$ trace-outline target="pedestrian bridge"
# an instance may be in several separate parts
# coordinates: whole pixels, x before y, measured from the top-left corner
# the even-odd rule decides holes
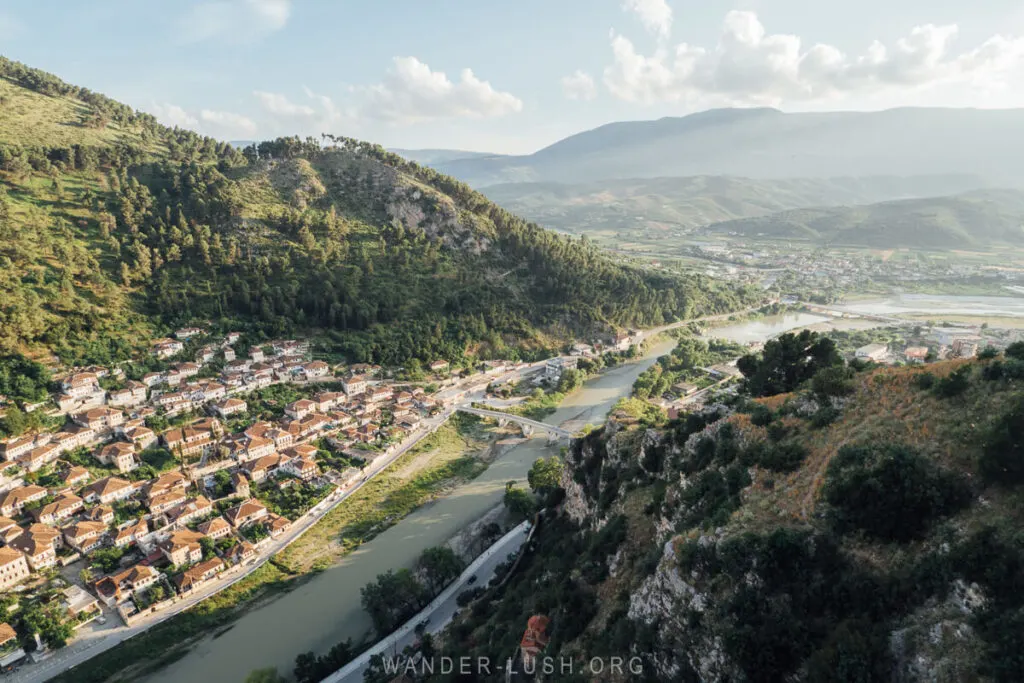
[[[574,434],[562,428],[520,416],[500,411],[495,411],[469,407],[458,407],[458,411],[498,420],[500,425],[509,422],[514,422],[523,426],[525,433],[534,429],[547,432],[551,437],[566,438],[572,438]]]

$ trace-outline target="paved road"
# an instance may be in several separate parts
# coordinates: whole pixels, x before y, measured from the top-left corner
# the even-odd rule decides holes
[[[98,626],[87,632],[79,634],[68,646],[55,652],[47,659],[37,664],[24,664],[16,671],[6,675],[3,681],[11,683],[41,683],[171,618],[246,577],[299,537],[324,515],[351,495],[373,477],[445,422],[459,405],[468,405],[482,397],[484,388],[488,383],[523,377],[545,366],[545,360],[519,366],[497,375],[485,377],[474,376],[457,383],[456,387],[471,392],[436,416],[424,420],[419,431],[394,451],[371,465],[362,480],[353,488],[345,492],[335,492],[296,521],[282,537],[271,542],[260,554],[258,560],[238,574],[215,582],[163,611],[139,621],[132,626],[114,626],[120,620],[113,611],[105,610],[108,623],[104,629]],[[638,333],[637,342],[662,332],[694,322],[721,319],[758,308],[683,321]],[[337,377],[326,377],[308,381],[314,383],[337,381]]]
[[[404,649],[417,641],[416,626],[426,620],[425,631],[434,634],[442,630],[452,619],[459,608],[457,599],[464,589],[486,585],[495,574],[495,568],[521,547],[528,537],[531,527],[529,522],[524,522],[500,539],[475,560],[459,577],[422,611],[397,630],[341,669],[324,679],[321,683],[361,683],[366,669],[372,656],[380,654],[386,657],[399,655]]]
[[[123,642],[190,608],[247,576],[299,537],[329,511],[360,489],[371,478],[386,468],[426,436],[434,431],[449,418],[453,410],[447,410],[434,417],[426,419],[418,432],[388,455],[372,463],[356,486],[344,492],[336,491],[293,523],[287,532],[264,548],[256,562],[246,566],[243,572],[200,589],[198,593],[130,626],[109,627],[120,620],[113,611],[106,612],[108,627],[82,634],[66,647],[57,651],[49,658],[35,665],[26,664],[4,678],[11,683],[41,683]]]
[[[47,659],[37,664],[24,664],[15,672],[4,675],[4,683],[41,683],[179,614],[249,575],[298,538],[328,512],[358,490],[370,479],[382,471],[444,423],[461,403],[468,404],[482,397],[484,388],[490,381],[499,381],[531,372],[544,365],[542,361],[533,364],[515,368],[497,376],[484,379],[478,376],[468,378],[459,383],[469,392],[459,404],[451,406],[435,416],[424,419],[417,431],[392,452],[372,463],[356,486],[344,492],[336,491],[293,523],[287,532],[264,547],[255,563],[246,566],[242,572],[219,580],[201,589],[193,595],[176,603],[167,609],[136,622],[131,627],[120,624],[120,618],[115,611],[104,609],[107,625],[94,624],[84,628],[68,646],[56,651]],[[318,378],[325,382],[329,378]]]

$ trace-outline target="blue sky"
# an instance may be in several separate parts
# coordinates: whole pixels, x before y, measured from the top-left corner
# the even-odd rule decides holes
[[[769,105],[785,110],[870,109],[909,105],[1003,107],[1024,106],[1024,5],[1018,0],[929,0],[866,0],[835,2],[801,0],[365,0],[5,0],[0,6],[0,53],[156,114],[161,120],[227,139],[267,138],[282,134],[329,132],[368,139],[392,147],[439,147],[526,154],[565,136],[612,121],[677,116],[711,107]]]

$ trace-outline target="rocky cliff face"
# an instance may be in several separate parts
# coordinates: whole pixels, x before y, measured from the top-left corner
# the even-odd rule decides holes
[[[984,586],[956,577],[956,570],[925,588],[904,576],[907,566],[928,566],[956,553],[947,540],[913,548],[880,547],[833,533],[822,510],[803,520],[773,516],[772,502],[798,496],[794,482],[821,482],[803,470],[820,470],[821,464],[780,464],[777,472],[758,461],[788,439],[803,446],[829,437],[808,427],[823,402],[807,394],[789,397],[774,431],[752,425],[749,418],[719,405],[668,429],[654,429],[626,416],[612,415],[606,426],[575,442],[567,454],[561,483],[567,494],[560,509],[586,533],[600,537],[626,517],[629,531],[618,549],[604,556],[604,591],[629,589],[623,615],[639,644],[632,648],[655,670],[657,679],[724,683],[728,681],[818,681],[826,671],[847,666],[868,679],[901,682],[989,680],[976,674],[985,645],[974,625],[989,603]],[[855,399],[825,403],[833,411],[859,410]],[[778,667],[774,674],[756,674],[763,667]],[[966,529],[957,525],[961,543]]]
[[[335,195],[342,194],[360,208],[370,207],[389,224],[402,224],[406,230],[423,232],[431,238],[441,239],[446,246],[460,249],[473,254],[481,254],[491,246],[494,227],[485,224],[481,218],[467,211],[461,211],[452,198],[405,175],[395,168],[374,159],[358,157],[338,149],[325,155],[316,163],[321,172],[333,181],[328,183]]]

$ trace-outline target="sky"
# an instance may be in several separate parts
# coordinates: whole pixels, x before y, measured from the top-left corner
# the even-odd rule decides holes
[[[137,0],[1,0],[0,5],[0,53],[155,114],[160,121],[231,141],[327,133],[367,139],[393,148],[442,148],[518,154],[530,153],[564,137],[613,121],[661,118],[726,106],[773,106],[786,111],[847,109],[870,110],[901,106],[1024,107],[1024,4],[1018,0],[824,0]]]

